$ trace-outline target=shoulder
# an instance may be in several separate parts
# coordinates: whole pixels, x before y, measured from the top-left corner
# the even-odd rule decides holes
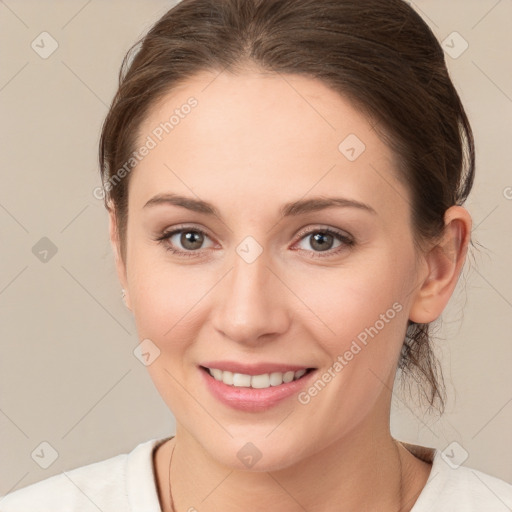
[[[504,512],[512,510],[512,485],[498,478],[469,467],[455,464],[439,450],[432,450],[432,468],[427,482],[411,511],[412,512],[446,511],[453,512],[461,511],[468,512],[479,512],[484,510],[488,512]]]
[[[153,494],[155,490],[152,466],[152,450],[161,441],[153,439],[138,445],[132,452],[118,455],[104,460],[63,472],[0,497],[0,511],[5,512],[65,512],[77,511],[85,512],[101,510],[105,512],[129,509],[133,500],[140,499],[147,506],[149,500],[154,506],[154,497],[158,501],[158,497]],[[139,489],[127,484],[131,481],[136,481]],[[154,510],[149,506],[147,510]]]

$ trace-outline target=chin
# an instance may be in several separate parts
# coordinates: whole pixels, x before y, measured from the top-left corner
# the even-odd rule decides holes
[[[282,470],[295,464],[303,454],[300,448],[303,443],[298,440],[296,444],[290,439],[288,444],[284,444],[268,435],[268,429],[265,434],[255,435],[236,436],[217,444],[210,438],[202,446],[214,460],[223,465],[234,470],[238,470],[254,472],[270,472]]]

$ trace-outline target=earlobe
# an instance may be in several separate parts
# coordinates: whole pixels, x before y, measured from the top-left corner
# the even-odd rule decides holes
[[[409,315],[410,320],[417,323],[430,323],[439,317],[446,306],[457,284],[466,256],[470,239],[472,222],[469,214],[465,208],[458,206],[453,206],[445,212],[445,230],[440,240],[424,257],[427,269],[426,275],[419,284]]]

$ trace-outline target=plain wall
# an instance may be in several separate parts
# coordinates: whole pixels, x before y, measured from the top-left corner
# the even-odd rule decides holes
[[[0,3],[0,101],[1,107],[0,266],[0,495],[64,471],[132,450],[141,441],[174,433],[174,420],[133,351],[139,342],[130,312],[123,306],[108,238],[107,216],[102,201],[95,198],[92,191],[100,184],[97,161],[97,147],[101,125],[116,87],[119,68],[125,52],[174,2],[156,1],[61,1],[9,0]],[[427,416],[397,393],[393,401],[392,432],[398,439],[443,449],[455,441],[469,453],[465,464],[512,482],[512,380],[511,373],[512,351],[512,181],[511,164],[512,76],[511,1],[479,0],[439,1],[427,0],[410,2],[426,20],[440,41],[447,40],[453,51],[461,50],[462,40],[449,35],[457,31],[470,46],[457,58],[446,56],[448,66],[474,129],[477,151],[477,171],[474,189],[466,205],[474,220],[473,239],[484,247],[472,252],[443,318],[438,345],[449,395],[447,411],[443,417]],[[59,455],[46,470],[39,466],[30,455],[47,441]],[[45,59],[31,47],[33,41],[48,52],[51,42],[41,31],[49,32],[59,47]]]

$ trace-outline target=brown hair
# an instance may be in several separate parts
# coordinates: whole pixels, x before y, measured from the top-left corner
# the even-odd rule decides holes
[[[475,160],[472,130],[458,95],[450,79],[441,46],[426,23],[404,0],[183,0],[165,14],[125,56],[119,76],[119,87],[102,128],[99,155],[103,183],[109,183],[134,151],[140,126],[154,104],[177,85],[203,71],[241,72],[252,66],[267,72],[296,74],[318,79],[350,100],[375,122],[375,129],[397,156],[399,176],[410,190],[415,244],[434,240],[444,232],[444,212],[452,205],[462,205],[473,185]],[[439,364],[433,353],[429,333],[430,324],[409,323],[398,367],[405,373],[413,376],[430,405],[443,410],[445,391]],[[115,207],[124,258],[129,174],[124,178],[106,190],[105,203],[108,209]]]

